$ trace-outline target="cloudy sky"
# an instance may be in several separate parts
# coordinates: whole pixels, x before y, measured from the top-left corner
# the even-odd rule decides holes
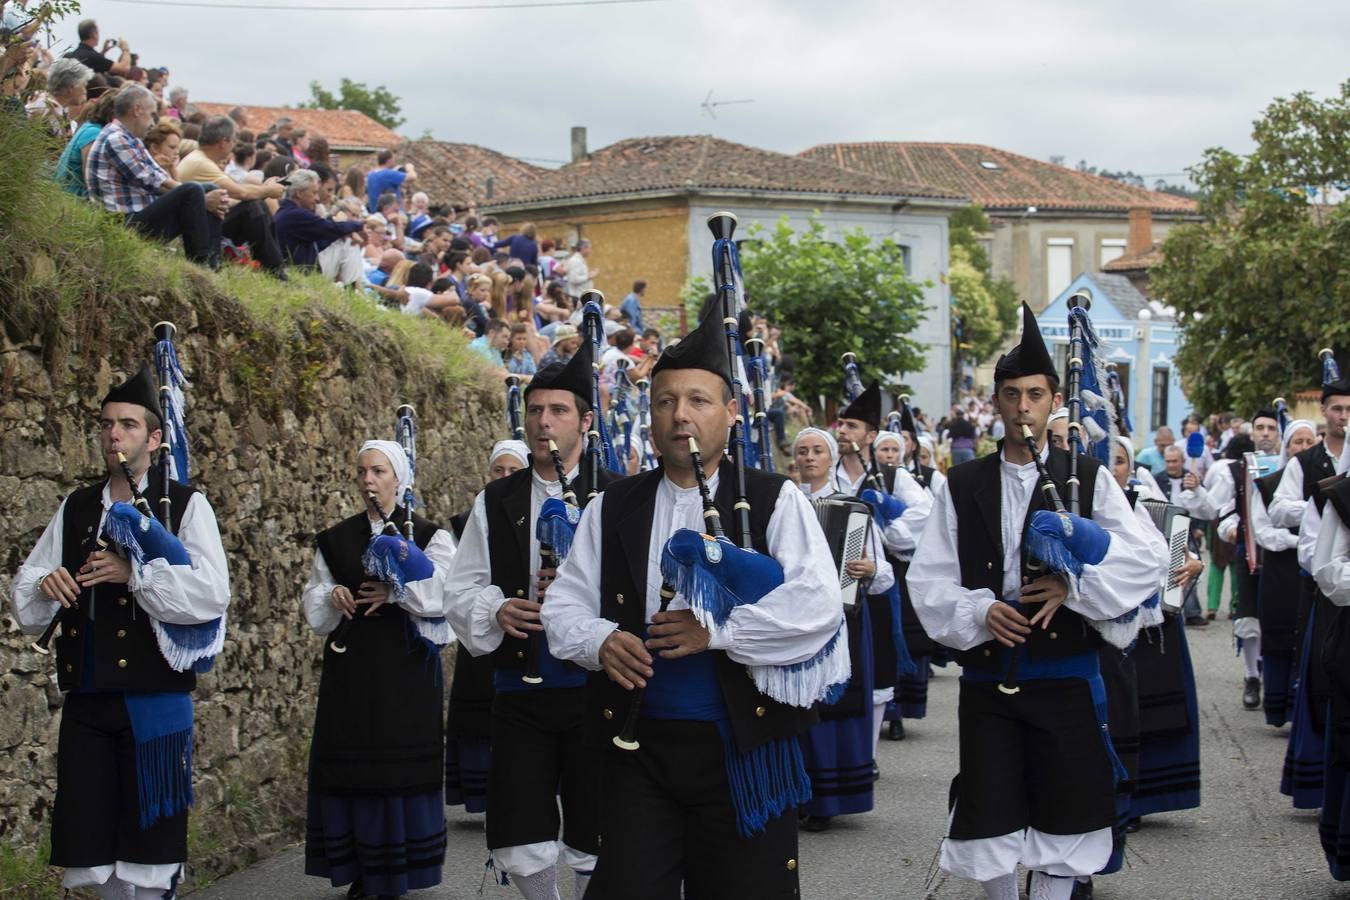
[[[105,36],[124,35],[147,65],[165,64],[197,100],[281,106],[305,99],[311,79],[334,87],[340,77],[386,86],[403,100],[404,134],[475,143],[538,161],[567,159],[569,127],[587,125],[591,149],[638,135],[706,133],[791,154],[823,141],[922,140],[984,143],[1042,159],[1055,155],[1112,169],[1171,176],[1197,161],[1207,146],[1247,150],[1251,122],[1272,99],[1304,89],[1325,97],[1350,75],[1345,49],[1350,29],[1350,4],[1343,0],[1074,2],[1054,0],[913,2],[909,0],[679,0],[585,7],[402,12],[350,10],[381,5],[375,0],[231,0],[240,4],[321,6],[330,11],[233,10],[132,4],[123,0],[84,0],[84,13],[98,18]],[[493,4],[496,0],[386,0],[396,6]],[[752,99],[753,103],[720,107],[714,120],[699,108],[711,89],[714,101]]]

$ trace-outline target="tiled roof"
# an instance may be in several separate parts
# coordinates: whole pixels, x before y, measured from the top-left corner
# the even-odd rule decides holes
[[[548,170],[477,145],[429,140],[405,142],[395,149],[395,160],[399,163],[412,162],[416,167],[418,178],[414,189],[426,192],[432,204],[464,206],[470,203],[480,206],[493,202],[487,196],[488,178],[491,182],[493,199],[522,190],[539,178],[549,174]]]
[[[1103,265],[1102,270],[1106,272],[1127,272],[1147,270],[1162,260],[1161,243],[1155,242],[1140,252],[1119,257]]]
[[[651,192],[678,191],[690,192],[724,190],[949,199],[961,199],[960,193],[924,185],[912,179],[889,179],[841,168],[825,162],[781,154],[704,135],[633,138],[617,142],[539,178],[520,189],[498,196],[494,204],[540,204],[552,201]]]
[[[1163,214],[1196,214],[1196,204],[1191,200],[1126,184],[983,145],[954,143],[896,142],[820,144],[799,154],[803,157],[894,180],[924,182],[969,197],[987,210],[1012,209],[1023,211],[1028,205],[1047,210],[1124,211],[1142,205]]]
[[[209,116],[226,115],[237,105],[243,106],[249,117],[249,130],[258,135],[270,128],[275,121],[283,116],[290,117],[298,127],[304,128],[310,136],[321,135],[325,137],[334,151],[349,152],[356,150],[367,151],[396,147],[404,142],[404,138],[360,112],[351,110],[327,110],[280,108],[227,103],[195,102],[191,104]]]

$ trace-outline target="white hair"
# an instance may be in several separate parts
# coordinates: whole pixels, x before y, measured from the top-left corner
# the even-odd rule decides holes
[[[188,96],[188,89],[182,86],[176,86],[170,90],[168,97],[170,104],[174,104],[179,98],[186,100]]]
[[[419,191],[412,195],[411,201],[416,204],[418,203],[423,204],[429,203],[429,197],[425,192]]]
[[[299,169],[291,172],[287,177],[289,183],[286,189],[286,196],[290,198],[303,189],[317,185],[319,181],[318,175],[311,170],[305,169]]]
[[[153,107],[156,102],[154,95],[144,86],[134,83],[129,83],[122,87],[115,98],[113,110],[114,116],[120,119],[132,113],[143,104],[147,104]]]
[[[69,58],[59,58],[52,63],[47,72],[47,89],[52,94],[61,93],[73,87],[87,82],[94,74],[92,69],[75,59]]]

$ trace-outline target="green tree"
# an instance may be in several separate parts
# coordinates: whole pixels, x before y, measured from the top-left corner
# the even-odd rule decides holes
[[[909,337],[926,313],[923,288],[932,285],[909,280],[904,270],[902,249],[890,239],[875,240],[859,229],[844,233],[838,241],[828,238],[819,217],[814,215],[805,230],[794,231],[783,216],[770,232],[752,224],[740,256],[750,308],[783,329],[779,347],[795,361],[795,374],[802,397],[843,397],[842,353],[855,351],[866,381],[876,378],[899,389],[898,376],[919,370],[924,364],[923,345]],[[692,323],[710,286],[706,279],[698,278],[686,286],[685,296]]]
[[[355,82],[347,78],[341,78],[337,94],[326,89],[317,81],[310,82],[311,100],[299,104],[300,108],[317,109],[340,109],[360,111],[389,129],[396,129],[406,121],[401,115],[401,100],[382,85],[371,88],[364,83]]]
[[[1019,323],[1020,304],[1011,280],[993,278],[990,259],[980,238],[991,230],[988,220],[979,205],[972,205],[954,212],[949,221],[949,247],[950,259],[948,277],[953,306],[953,373],[958,376],[961,358],[984,361],[997,351]]]
[[[1174,308],[1183,334],[1176,359],[1189,399],[1199,410],[1252,409],[1319,383],[1318,350],[1324,346],[1343,350],[1350,346],[1350,269],[1350,204],[1327,202],[1350,192],[1350,83],[1346,81],[1335,96],[1320,102],[1306,92],[1274,100],[1254,126],[1255,151],[1244,157],[1213,147],[1190,173],[1201,189],[1200,209],[1206,220],[1173,228],[1162,246],[1163,260],[1151,273],[1151,292]]]

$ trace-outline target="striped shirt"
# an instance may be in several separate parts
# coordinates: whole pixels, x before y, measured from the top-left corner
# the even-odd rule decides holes
[[[161,185],[170,177],[151,157],[142,141],[130,133],[119,120],[114,119],[100,134],[93,144],[85,165],[85,182],[90,198],[110,211],[125,213],[137,212],[148,206],[161,195]]]

